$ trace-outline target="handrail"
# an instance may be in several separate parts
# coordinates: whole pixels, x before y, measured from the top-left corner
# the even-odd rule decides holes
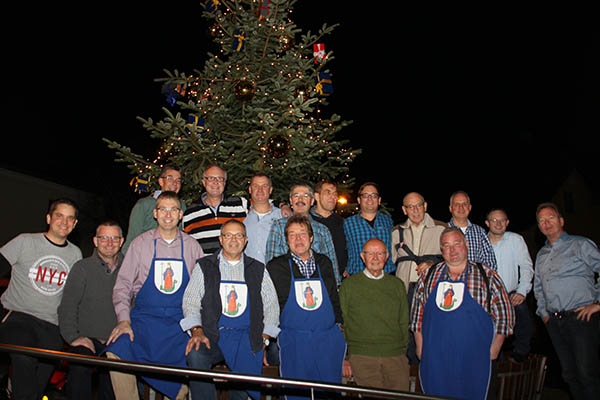
[[[171,375],[199,378],[207,378],[263,384],[271,384],[285,386],[295,386],[310,389],[312,393],[314,389],[341,392],[347,392],[380,397],[423,400],[441,400],[450,398],[415,393],[395,391],[350,385],[328,383],[319,381],[313,381],[297,379],[268,377],[267,376],[216,371],[185,368],[161,364],[154,364],[105,358],[94,356],[77,355],[72,353],[5,344],[0,344],[0,351],[13,352],[36,357],[49,358],[106,367],[114,369]]]

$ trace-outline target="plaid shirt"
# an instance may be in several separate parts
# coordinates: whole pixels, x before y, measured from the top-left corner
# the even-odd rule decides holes
[[[344,230],[348,252],[348,263],[346,269],[349,274],[356,274],[364,269],[364,265],[360,255],[364,243],[373,238],[379,239],[385,243],[388,252],[391,256],[391,234],[393,226],[393,221],[388,215],[378,212],[375,218],[373,227],[359,214],[354,215],[345,219],[344,224]],[[386,273],[392,273],[396,268],[390,255],[383,270]]]
[[[486,272],[489,280],[489,285],[491,292],[491,298],[490,314],[494,323],[496,334],[507,335],[512,333],[515,320],[513,308],[501,279],[496,272],[484,266]],[[435,265],[426,286],[425,278],[429,275],[426,273],[421,274],[416,287],[411,310],[410,327],[413,332],[421,332],[421,327],[424,307],[430,294],[439,280],[451,280],[445,261]],[[484,279],[475,263],[469,261],[466,269],[460,275],[456,281],[460,281],[465,279],[465,274],[468,270],[467,289],[475,301],[481,305],[487,313],[488,308],[487,299],[487,287]]]
[[[339,269],[337,263],[337,259],[330,231],[325,225],[316,221],[309,215],[308,217],[311,223],[314,237],[311,249],[318,253],[325,255],[330,259],[333,267],[335,279],[338,286],[341,284],[341,277],[339,273]],[[276,257],[288,253],[288,247],[285,235],[285,226],[289,217],[285,217],[273,222],[270,232],[267,239],[265,257],[265,263]]]
[[[472,223],[468,220],[468,225],[465,232],[465,236],[468,243],[468,260],[476,263],[478,262],[483,264],[496,271],[497,267],[496,257],[488,237],[484,229],[480,226]],[[463,229],[454,224],[453,219],[447,224],[451,227]]]
[[[310,278],[316,269],[316,265],[314,257],[311,250],[309,259],[305,262],[298,256],[295,253],[291,252],[290,253],[294,262],[295,262],[299,269],[302,275],[306,278]]]

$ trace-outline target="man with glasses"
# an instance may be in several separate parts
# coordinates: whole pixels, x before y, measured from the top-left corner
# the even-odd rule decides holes
[[[106,340],[117,322],[112,300],[113,287],[123,258],[120,248],[124,240],[120,226],[115,221],[107,221],[98,226],[93,241],[95,248],[91,256],[83,259],[74,264],[64,288],[63,296],[58,311],[59,327],[64,340],[71,346],[69,352],[82,355],[93,356],[100,355],[106,346]],[[70,363],[66,387],[67,399],[92,399],[92,377],[95,367],[74,362]],[[100,371],[99,376],[99,385],[98,394],[100,399],[114,399],[108,371]]]
[[[206,191],[186,209],[183,216],[183,230],[196,239],[201,246],[205,254],[209,255],[217,252],[220,248],[219,236],[222,224],[228,220],[235,219],[241,222],[246,218],[249,206],[247,199],[243,197],[224,195],[227,178],[226,172],[218,166],[212,164],[203,172],[202,183]]]
[[[402,209],[404,214],[408,217],[405,222],[395,227],[392,231],[392,260],[396,266],[396,276],[402,280],[407,291],[409,305],[411,305],[415,287],[420,275],[430,267],[443,260],[439,244],[441,232],[446,228],[447,224],[433,219],[427,212],[427,203],[422,195],[414,191],[404,196]],[[408,356],[410,364],[417,364],[416,350],[413,334],[409,335]]]
[[[530,343],[533,332],[533,326],[526,298],[532,287],[533,265],[527,246],[523,237],[516,233],[507,231],[509,220],[505,211],[501,209],[492,209],[488,214],[485,222],[489,229],[488,237],[493,248],[497,262],[498,272],[504,283],[515,311],[516,320],[513,334],[508,339],[512,345],[511,359],[516,362],[521,362],[525,360],[530,350]]]
[[[160,189],[154,192],[153,195],[139,199],[134,206],[130,214],[127,236],[122,248],[123,255],[125,254],[132,240],[140,234],[150,230],[156,228],[157,223],[153,215],[153,211],[156,204],[156,198],[164,191],[171,191],[179,194],[182,184],[182,179],[179,167],[171,164],[167,164],[162,169],[158,182]],[[180,208],[185,211],[185,204],[180,200]]]
[[[0,343],[54,350],[61,350],[63,344],[58,325],[57,309],[62,298],[64,286],[73,264],[82,258],[80,249],[66,239],[77,224],[78,209],[73,201],[64,198],[52,202],[46,216],[48,230],[43,233],[24,233],[17,236],[0,248],[0,256],[10,265],[11,275],[9,284],[1,299],[2,304],[0,328]],[[54,361],[11,352],[11,384],[14,398],[40,399],[54,368]]]
[[[180,323],[182,329],[191,335],[185,350],[189,367],[208,370],[215,364],[224,360],[233,372],[258,375],[262,374],[262,366],[266,361],[264,355],[264,347],[269,343],[269,339],[277,336],[279,332],[279,303],[273,283],[263,264],[255,259],[242,254],[248,240],[244,224],[236,220],[229,220],[222,225],[219,240],[221,244],[221,251],[198,260],[183,298],[183,314],[185,318]],[[190,389],[193,399],[216,399],[216,391],[212,380],[191,380]],[[247,388],[237,388],[243,390],[230,390],[229,399],[248,399]],[[256,399],[260,398],[258,393],[251,391],[250,395]]]
[[[409,391],[409,367],[406,353],[408,341],[409,307],[404,286],[401,280],[384,273],[383,269],[389,256],[385,245],[380,239],[371,239],[366,242],[360,255],[366,267],[361,273],[355,274],[343,281],[339,292],[340,302],[344,323],[344,334],[348,346],[349,360],[357,385],[401,391]]]
[[[290,202],[294,216],[302,216],[307,217],[311,224],[314,236],[311,248],[315,251],[324,255],[330,260],[333,267],[333,271],[337,284],[341,284],[341,277],[338,272],[339,271],[336,254],[331,234],[328,228],[324,225],[316,221],[310,214],[310,209],[314,202],[314,193],[312,187],[307,184],[302,183],[293,185],[290,191]],[[287,253],[289,248],[285,233],[285,227],[287,222],[290,217],[285,217],[274,222],[272,226],[267,240],[266,255],[265,259],[267,263],[272,259]]]
[[[113,291],[113,303],[118,323],[109,336],[106,351],[109,358],[186,367],[185,352],[188,336],[180,329],[179,322],[183,318],[182,307],[182,298],[192,270],[197,260],[205,255],[196,240],[179,229],[179,222],[183,213],[177,193],[168,191],[159,194],[153,214],[157,221],[157,228],[146,232],[134,239],[122,263]],[[116,399],[138,399],[136,380],[135,376],[113,370],[110,374]],[[187,389],[183,387],[180,382],[147,377],[142,377],[154,389],[175,400],[187,395]],[[131,304],[135,298],[135,305]]]
[[[357,199],[360,209],[359,213],[345,219],[344,224],[344,230],[346,238],[348,253],[348,261],[346,272],[350,275],[358,273],[364,269],[364,265],[360,256],[364,244],[370,239],[376,238],[385,243],[388,254],[391,254],[391,234],[393,226],[393,222],[390,216],[379,211],[379,207],[381,202],[378,185],[372,182],[367,182],[360,186]],[[386,273],[393,273],[396,268],[389,257],[383,270]]]

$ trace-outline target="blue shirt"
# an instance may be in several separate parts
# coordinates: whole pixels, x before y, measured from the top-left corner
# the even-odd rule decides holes
[[[496,244],[492,244],[497,263],[497,271],[504,283],[508,293],[516,292],[524,296],[528,294],[532,287],[533,269],[533,264],[526,244],[522,236],[513,232],[506,231],[501,238]]]
[[[355,274],[363,270],[365,266],[360,256],[364,243],[373,238],[379,239],[385,243],[389,255],[391,255],[391,234],[393,226],[393,221],[388,215],[378,212],[374,221],[373,226],[359,214],[354,215],[345,219],[344,224],[344,229],[348,252],[348,262],[346,270],[350,274]],[[383,271],[386,273],[392,273],[395,269],[395,265],[389,256]]]
[[[308,215],[312,228],[314,237],[311,249],[328,257],[332,264],[337,285],[341,285],[341,278],[338,267],[337,260],[332,238],[329,229],[324,225],[316,221],[309,215]],[[266,264],[275,257],[285,254],[289,251],[285,234],[285,226],[289,217],[286,217],[273,222],[267,241],[266,252]]]
[[[272,206],[269,212],[261,216],[252,207],[243,222],[246,227],[246,233],[248,238],[248,242],[245,250],[245,254],[265,264],[266,246],[267,241],[271,227],[274,221],[282,218],[281,210],[279,208]]]
[[[467,256],[470,261],[477,263],[481,263],[496,271],[497,269],[497,264],[495,254],[490,242],[484,229],[480,225],[472,224],[469,220],[466,230],[454,224],[453,219],[447,224],[451,227],[454,227],[460,229],[464,232],[468,245],[468,254]]]
[[[543,318],[553,312],[568,311],[600,300],[600,286],[595,281],[594,272],[600,273],[600,252],[594,242],[582,236],[569,235],[565,232],[553,243],[547,242],[539,251],[536,258],[533,290],[537,301],[538,307],[536,313]]]

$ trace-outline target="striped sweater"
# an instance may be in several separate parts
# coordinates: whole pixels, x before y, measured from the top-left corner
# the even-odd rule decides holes
[[[214,209],[204,203],[203,199],[196,203],[186,208],[183,217],[183,228],[185,232],[189,234],[198,241],[206,255],[212,254],[220,250],[219,238],[221,225],[228,220],[233,219],[243,222],[248,212],[249,205],[246,198],[234,196],[224,197],[224,198],[218,206]]]

